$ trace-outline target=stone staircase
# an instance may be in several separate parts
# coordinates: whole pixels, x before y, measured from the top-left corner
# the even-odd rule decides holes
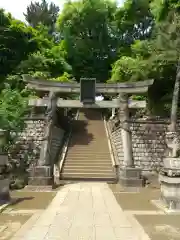
[[[73,126],[72,135],[71,139],[69,143],[68,150],[64,163],[61,174],[61,180],[89,180],[106,181],[111,182],[116,180],[116,175],[114,170],[112,166],[111,155],[110,157],[108,142],[103,120],[102,119],[100,110],[84,109],[80,111],[78,120],[74,122]]]

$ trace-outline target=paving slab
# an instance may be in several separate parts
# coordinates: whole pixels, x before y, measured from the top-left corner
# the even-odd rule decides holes
[[[135,229],[122,209],[116,200],[111,190],[106,183],[84,182],[80,182],[82,183],[67,184],[59,190],[49,206],[44,210],[32,225],[23,236],[16,234],[19,238],[18,240],[66,240],[66,239],[71,240],[75,239],[78,240],[124,240],[142,240],[142,233],[138,233],[137,229]]]

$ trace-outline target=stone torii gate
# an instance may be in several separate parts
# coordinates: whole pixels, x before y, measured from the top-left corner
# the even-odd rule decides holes
[[[129,102],[128,94],[139,94],[146,93],[149,87],[153,84],[154,80],[150,80],[135,82],[131,82],[111,84],[96,83],[96,93],[107,94],[117,94],[119,97],[111,101],[98,101],[94,103],[88,104],[84,104],[78,100],[64,100],[55,96],[59,93],[80,93],[80,83],[63,83],[55,81],[47,80],[34,79],[28,75],[23,75],[23,80],[27,83],[27,87],[34,90],[44,92],[49,92],[49,97],[45,98],[29,99],[29,105],[33,107],[47,107],[51,105],[51,107],[70,108],[119,108],[119,119],[121,123],[121,129],[122,141],[124,157],[124,162],[123,167],[120,167],[119,178],[124,185],[133,185],[133,186],[142,184],[142,179],[140,181],[141,169],[134,167],[134,163],[133,159],[131,135],[129,123],[129,108],[146,108],[146,101],[133,101]],[[46,161],[45,165],[47,166],[47,164],[52,165]],[[43,166],[41,158],[41,169]],[[132,181],[133,182],[129,184],[128,181]],[[53,104],[49,103],[53,102]]]

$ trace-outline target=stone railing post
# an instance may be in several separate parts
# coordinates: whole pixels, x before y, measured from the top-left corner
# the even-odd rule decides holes
[[[122,145],[122,149],[124,157],[123,162],[123,166],[120,166],[119,179],[121,184],[128,187],[135,187],[142,186],[143,182],[143,181],[141,177],[141,169],[139,168],[135,168],[134,163],[133,155],[132,142],[131,132],[130,128],[129,117],[128,98],[128,94],[120,94],[119,99],[120,108],[119,111],[119,116],[121,124],[121,131]]]
[[[111,117],[112,120],[115,116],[115,113],[116,109],[114,108],[112,108]]]

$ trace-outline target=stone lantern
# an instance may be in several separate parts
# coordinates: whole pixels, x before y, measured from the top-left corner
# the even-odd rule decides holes
[[[0,203],[2,203],[6,202],[10,200],[9,187],[9,179],[8,158],[8,154],[5,150],[5,146],[7,142],[7,131],[0,129]]]
[[[180,162],[179,147],[180,147],[178,138],[179,138],[177,133],[175,132],[168,132],[167,131],[165,141],[166,139],[167,148],[168,152],[167,156],[163,159],[163,167],[160,172],[159,175],[159,179],[161,187],[161,197],[163,202],[169,211],[170,210],[180,210]]]

